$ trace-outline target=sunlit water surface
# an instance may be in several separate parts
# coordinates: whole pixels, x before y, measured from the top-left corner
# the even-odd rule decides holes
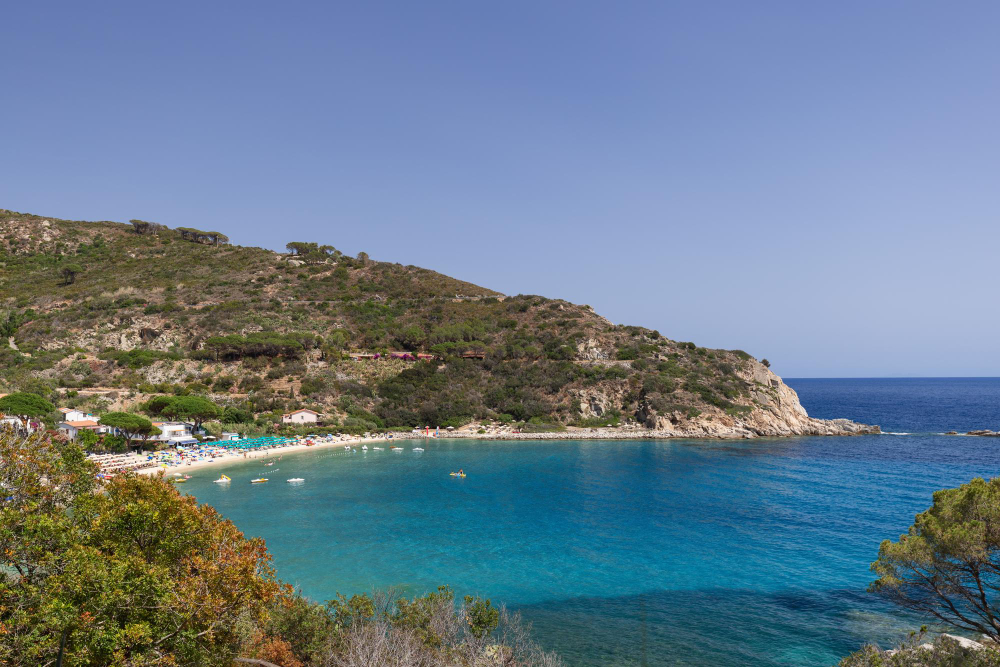
[[[731,441],[558,441],[554,442],[406,441],[404,452],[321,449],[286,455],[270,469],[255,461],[196,471],[183,490],[216,507],[250,535],[265,537],[280,576],[316,600],[388,587],[419,595],[447,582],[460,594],[481,594],[520,610],[543,645],[560,653],[570,665],[829,665],[866,641],[893,642],[921,622],[899,614],[865,592],[879,541],[903,532],[930,501],[931,492],[1000,470],[1000,440],[942,436],[942,431],[1000,427],[1000,379],[937,379],[933,380],[791,380],[811,414],[822,417],[849,417],[907,435]],[[228,487],[210,482],[223,471],[234,479]],[[265,472],[271,483],[251,486],[248,481]],[[469,474],[464,480],[447,475],[461,467]],[[306,478],[302,486],[285,483],[291,477]]]

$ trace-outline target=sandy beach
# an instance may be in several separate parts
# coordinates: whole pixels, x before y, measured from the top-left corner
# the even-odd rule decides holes
[[[197,470],[219,464],[235,463],[246,460],[263,459],[294,452],[313,449],[362,445],[369,442],[385,442],[387,438],[352,438],[348,439],[317,440],[310,444],[303,442],[245,452],[241,451],[228,451],[207,459],[192,459],[164,466],[162,464],[132,471],[138,474],[153,475],[161,472],[168,473]]]

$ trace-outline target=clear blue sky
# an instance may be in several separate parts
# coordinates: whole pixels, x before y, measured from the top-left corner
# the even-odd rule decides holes
[[[1000,4],[993,2],[850,1],[616,2],[479,1],[401,2],[8,3],[0,62],[0,207],[74,219],[146,220],[221,230],[239,244],[281,248],[290,240],[317,240],[384,260],[422,265],[508,293],[537,293],[589,304],[615,322],[648,325],[675,339],[750,351],[787,376],[1000,375],[1000,278]]]

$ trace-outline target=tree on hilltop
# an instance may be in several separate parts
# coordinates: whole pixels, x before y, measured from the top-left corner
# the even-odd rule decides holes
[[[165,226],[161,224],[137,219],[133,219],[129,221],[132,224],[134,232],[139,235],[143,235],[152,233],[154,234],[165,228]]]
[[[343,253],[331,245],[321,245],[318,250],[326,256],[334,258],[339,258]]]
[[[290,242],[286,244],[286,250],[298,256],[306,255],[311,252],[317,252],[319,248],[318,244],[313,242]]]
[[[917,516],[909,531],[895,542],[886,539],[880,546],[878,559],[870,566],[879,578],[871,584],[870,589],[902,607],[926,614],[959,629],[983,634],[1000,643],[1000,477],[988,481],[978,478],[959,487],[934,492],[932,507]]]

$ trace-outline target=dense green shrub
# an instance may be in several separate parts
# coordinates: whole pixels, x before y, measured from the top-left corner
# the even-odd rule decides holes
[[[134,349],[129,351],[115,350],[106,350],[99,355],[99,358],[106,360],[112,360],[122,366],[134,369],[137,369],[152,365],[158,361],[165,360],[178,360],[182,357],[174,353],[148,349]]]

